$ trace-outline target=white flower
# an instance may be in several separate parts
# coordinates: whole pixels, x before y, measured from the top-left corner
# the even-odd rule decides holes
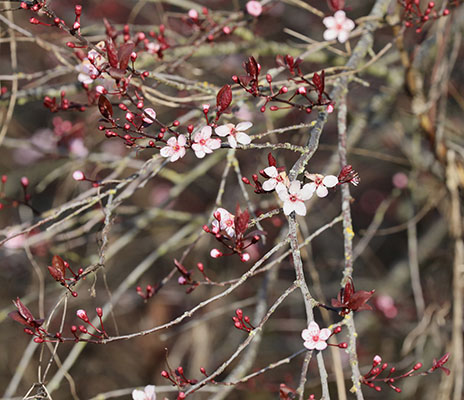
[[[186,139],[184,135],[179,135],[179,138],[171,137],[167,142],[167,146],[163,147],[160,152],[162,156],[167,158],[170,157],[170,161],[173,162],[177,161],[180,158],[184,157],[186,152],[185,147],[186,143]]]
[[[313,174],[305,173],[305,176],[309,179],[313,181],[309,184],[314,192],[316,191],[317,196],[321,198],[326,197],[328,193],[328,188],[336,186],[339,182],[337,177],[333,175],[328,175],[324,177],[323,175],[319,174]]]
[[[304,341],[304,345],[307,349],[312,350],[316,349],[317,350],[324,350],[327,346],[326,342],[331,335],[331,331],[326,328],[320,329],[316,322],[312,321],[307,328],[302,331],[301,335]]]
[[[209,154],[213,152],[213,150],[220,148],[221,144],[221,139],[211,139],[212,132],[212,128],[209,126],[205,126],[199,131],[194,135],[194,142],[192,145],[192,149],[194,150],[195,154],[198,158],[204,158],[205,154]]]
[[[95,50],[92,49],[88,52],[87,57],[75,68],[80,72],[78,76],[78,80],[82,83],[90,85],[95,80],[90,76],[94,75],[98,76],[99,70],[95,67],[99,67],[103,65],[105,61],[104,57]],[[105,42],[101,41],[95,46],[102,50],[103,50],[105,46]]]
[[[231,148],[236,148],[238,143],[245,145],[249,144],[251,141],[250,137],[246,133],[242,132],[248,129],[253,125],[251,122],[241,122],[236,125],[230,124],[222,125],[216,128],[215,129],[215,133],[219,136],[223,137],[228,136],[228,141]]]
[[[213,227],[213,232],[217,233],[222,230],[223,230],[231,237],[235,236],[235,227],[234,220],[235,216],[223,208],[218,208],[214,214],[215,219],[212,223]]]
[[[288,184],[288,179],[286,176],[285,172],[279,173],[275,166],[266,167],[263,172],[270,178],[263,183],[262,188],[266,191],[271,191],[275,189],[278,192],[282,190],[286,190],[287,182]]]
[[[348,39],[350,31],[354,30],[355,24],[351,19],[347,18],[345,13],[342,9],[335,12],[334,16],[325,17],[323,20],[323,24],[325,25],[327,29],[323,35],[324,39],[328,41],[333,40],[337,38],[340,43],[344,43]]]
[[[146,386],[145,386],[144,390],[140,390],[134,389],[132,393],[132,399],[135,400],[156,400],[155,386],[153,385],[148,385]]]
[[[305,206],[304,201],[309,200],[312,196],[314,191],[309,184],[305,184],[301,189],[301,181],[292,181],[289,186],[288,191],[286,187],[278,191],[279,198],[284,202],[283,210],[285,215],[289,215],[291,212],[295,211],[297,215],[305,216],[307,211]]]

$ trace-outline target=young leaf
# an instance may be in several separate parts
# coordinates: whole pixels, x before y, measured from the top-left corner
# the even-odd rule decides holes
[[[108,57],[108,60],[111,67],[116,68],[118,67],[118,55],[113,41],[111,38],[108,40],[106,40],[106,49]]]
[[[119,66],[120,69],[125,70],[129,64],[130,56],[135,46],[136,45],[132,42],[128,42],[121,45],[118,50]]]
[[[111,120],[113,115],[113,110],[112,106],[110,102],[104,95],[100,95],[98,102],[98,104],[99,110],[103,117],[109,120]]]
[[[231,86],[227,84],[226,83],[219,91],[216,98],[216,102],[218,111],[218,113],[222,113],[228,108],[232,101],[232,93]]]

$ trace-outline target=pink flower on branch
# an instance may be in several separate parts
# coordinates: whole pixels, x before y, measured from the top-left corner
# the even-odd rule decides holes
[[[308,326],[308,328],[302,331],[301,335],[304,341],[304,346],[309,350],[324,350],[328,346],[326,342],[331,335],[331,331],[326,328],[320,329],[316,322],[312,321]]]
[[[286,186],[288,182],[288,178],[286,176],[285,172],[279,172],[275,166],[270,166],[263,170],[264,174],[270,178],[264,182],[263,181],[262,188],[266,191],[271,191],[275,189],[278,192],[282,190],[286,190]]]
[[[179,135],[179,138],[171,137],[167,142],[167,146],[161,149],[160,153],[163,157],[170,158],[170,161],[173,162],[177,161],[180,158],[184,157],[186,153],[185,147],[186,143],[186,137],[183,135]]]
[[[209,126],[205,126],[199,131],[194,135],[194,142],[192,145],[192,149],[194,150],[195,154],[198,158],[203,158],[206,154],[210,154],[221,146],[221,139],[211,139],[212,132],[212,128]]]
[[[320,174],[310,174],[306,172],[305,176],[312,181],[309,185],[311,186],[312,190],[316,192],[317,196],[321,198],[326,197],[328,193],[328,189],[326,188],[331,188],[337,185],[339,182],[337,177],[333,175],[329,175],[325,176]]]
[[[346,42],[348,38],[350,33],[355,27],[355,23],[351,19],[347,18],[345,13],[342,9],[335,12],[334,16],[328,16],[323,19],[323,23],[327,28],[323,34],[324,40],[330,41],[336,39],[341,43]]]
[[[214,233],[218,233],[222,230],[226,232],[229,237],[235,237],[235,216],[225,209],[223,208],[218,208],[214,214],[215,219],[212,223]]]
[[[148,385],[142,390],[134,389],[132,393],[132,399],[135,400],[156,400],[155,386],[153,385]]]
[[[305,206],[304,201],[308,200],[312,197],[314,190],[309,184],[305,184],[301,189],[301,181],[292,181],[288,189],[286,187],[282,190],[278,191],[279,198],[284,202],[283,210],[285,215],[291,214],[294,210],[296,214],[301,216],[305,216],[307,211]]]
[[[251,15],[255,17],[258,17],[262,12],[262,6],[260,2],[258,1],[253,1],[248,1],[246,5],[247,12]]]
[[[247,145],[251,142],[251,138],[247,134],[242,131],[249,129],[253,124],[250,122],[241,122],[235,126],[231,123],[224,125],[222,125],[216,128],[215,129],[215,133],[219,136],[223,137],[228,136],[228,141],[231,148],[236,148],[238,143],[243,145]]]

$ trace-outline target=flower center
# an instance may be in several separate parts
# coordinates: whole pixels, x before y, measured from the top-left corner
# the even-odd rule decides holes
[[[291,202],[296,202],[298,199],[296,195],[290,195],[289,199],[290,199]]]
[[[173,148],[173,150],[177,152],[178,151],[180,150],[180,147],[177,143]]]
[[[206,143],[206,140],[204,139],[200,139],[199,144],[201,144],[203,147]]]
[[[314,335],[313,337],[312,335],[312,339],[314,342],[318,342],[320,340],[319,335]]]
[[[320,177],[316,177],[315,181],[313,182],[318,186],[322,184],[322,179]]]
[[[225,221],[225,225],[229,227],[233,226],[234,222],[234,221],[230,219]]]

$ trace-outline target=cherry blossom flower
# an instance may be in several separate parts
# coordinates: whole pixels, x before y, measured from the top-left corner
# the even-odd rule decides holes
[[[77,181],[81,181],[85,180],[85,176],[83,172],[79,170],[75,170],[72,175],[73,179]]]
[[[347,18],[345,13],[342,9],[335,12],[334,16],[328,16],[323,19],[323,23],[327,29],[323,34],[324,40],[328,41],[333,40],[337,38],[340,43],[346,42],[348,38],[350,33],[355,27],[355,23],[351,19]]]
[[[174,162],[183,157],[186,153],[185,147],[186,143],[186,137],[183,135],[179,135],[178,138],[172,136],[167,142],[167,146],[161,149],[160,153],[163,157],[170,158],[170,162]]]
[[[152,108],[145,108],[142,117],[143,122],[147,123],[148,124],[152,124],[156,119],[156,113],[154,109]]]
[[[302,216],[306,216],[306,207],[304,201],[308,200],[312,197],[314,190],[310,184],[306,184],[301,188],[301,181],[292,181],[290,184],[288,189],[284,186],[278,187],[284,189],[277,192],[279,197],[284,203],[283,209],[285,215],[289,215],[291,212],[295,211],[295,213]]]
[[[195,154],[198,158],[203,158],[206,154],[210,154],[221,146],[221,140],[216,138],[217,139],[211,139],[212,132],[212,128],[209,126],[205,126],[199,131],[194,135],[194,142],[192,145],[192,149],[194,150]]]
[[[326,328],[320,329],[316,322],[312,321],[308,326],[308,328],[302,331],[301,335],[304,341],[304,345],[307,349],[312,350],[316,349],[317,350],[324,350],[328,346],[326,342],[331,335],[331,331]]]
[[[312,181],[309,185],[311,186],[312,190],[316,192],[317,196],[321,198],[326,197],[328,193],[328,188],[336,186],[339,182],[337,177],[333,175],[328,175],[324,177],[323,175],[319,174],[313,174],[305,173],[305,176]]]
[[[132,399],[135,400],[156,400],[155,386],[153,385],[148,385],[142,390],[134,389],[132,392]]]
[[[91,76],[98,76],[99,72],[97,68],[101,66],[105,61],[102,55],[100,55],[97,51],[92,49],[88,52],[87,57],[75,68],[79,71],[78,80],[82,83],[90,85],[94,80]],[[102,41],[95,45],[102,50],[106,44]]]
[[[238,143],[245,145],[249,144],[251,142],[251,138],[247,134],[242,131],[249,129],[253,124],[250,122],[239,122],[236,126],[232,124],[228,124],[219,126],[220,127],[215,128],[215,133],[219,136],[223,137],[228,136],[228,141],[231,148],[236,148]]]
[[[231,237],[235,236],[235,221],[234,223],[235,216],[225,209],[223,208],[218,208],[214,214],[215,219],[212,223],[213,227],[213,232],[216,233],[223,230]]]
[[[263,181],[262,188],[266,191],[271,191],[275,189],[278,192],[282,190],[286,190],[286,187],[288,183],[288,179],[284,171],[279,173],[275,166],[271,166],[264,169],[263,172],[270,178],[264,182]]]
[[[262,6],[260,2],[258,1],[253,1],[248,1],[246,5],[247,12],[251,15],[255,17],[258,17],[262,12]]]

